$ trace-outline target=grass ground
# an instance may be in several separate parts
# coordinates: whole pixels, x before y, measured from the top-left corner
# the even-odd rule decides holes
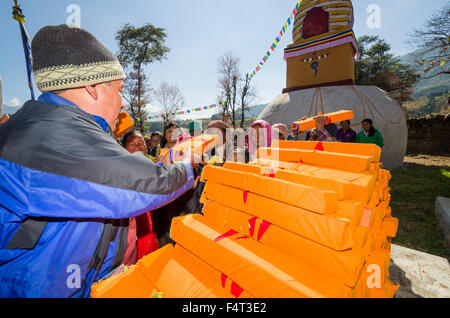
[[[405,165],[402,169],[396,170],[391,172],[392,178],[390,182],[391,192],[391,200],[392,216],[399,218],[399,227],[397,235],[392,242],[395,244],[425,252],[431,254],[440,256],[450,258],[450,249],[445,241],[442,229],[437,222],[434,210],[435,201],[437,196],[450,197],[450,157],[416,156],[416,157],[405,157]]]

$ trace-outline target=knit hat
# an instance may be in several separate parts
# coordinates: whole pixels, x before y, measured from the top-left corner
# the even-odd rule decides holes
[[[125,74],[119,62],[112,52],[110,51],[102,44],[90,33],[83,29],[72,25],[63,24],[55,26],[47,26],[42,28],[37,32],[32,41],[33,71],[37,85],[42,92],[81,87],[126,78]]]
[[[191,121],[193,122],[189,122],[189,131],[194,131],[203,129],[202,128],[202,127],[200,123],[196,121]]]

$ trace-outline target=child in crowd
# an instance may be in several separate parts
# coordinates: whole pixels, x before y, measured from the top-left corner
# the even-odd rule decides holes
[[[147,153],[151,156],[155,158],[160,155],[160,153],[161,145],[160,147],[162,136],[160,132],[155,132],[151,134],[150,140],[150,144],[148,145],[147,146]]]

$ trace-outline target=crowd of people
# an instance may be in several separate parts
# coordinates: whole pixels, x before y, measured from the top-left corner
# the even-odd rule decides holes
[[[180,128],[175,122],[169,122],[164,128],[164,133],[154,132],[149,136],[145,136],[134,130],[127,132],[122,139],[122,145],[130,152],[140,151],[156,163],[160,161],[159,153],[161,148],[171,148],[176,144],[202,134],[217,134],[220,139],[217,146],[205,154],[204,162],[211,162],[210,158],[219,157],[212,164],[219,165],[228,160],[239,162],[248,162],[254,158],[258,147],[270,147],[273,139],[286,140],[298,140],[298,134],[293,133],[287,135],[288,127],[280,123],[272,126],[264,120],[258,120],[252,123],[246,132],[241,129],[234,130],[222,120],[210,121],[205,131],[199,122],[195,121],[190,122],[188,129]],[[192,213],[200,213],[202,206],[199,201],[204,184],[198,181],[195,187],[170,204],[150,214],[153,218],[145,217],[147,232],[138,231],[138,254],[141,258],[146,252],[154,250],[156,246],[160,247],[170,242],[170,225],[173,217]],[[335,142],[351,142],[374,143],[383,148],[383,139],[381,133],[375,129],[370,119],[363,119],[362,124],[362,129],[358,134],[350,127],[351,123],[348,119],[340,123],[340,129],[334,124],[326,124],[326,117],[319,115],[316,119],[316,127],[306,133],[305,140]],[[157,227],[153,227],[151,222],[152,218]],[[232,142],[226,142],[232,136]],[[227,152],[232,152],[232,156],[227,155]],[[140,238],[145,236],[145,242]],[[149,246],[145,246],[146,241]],[[153,241],[149,240],[152,236]]]
[[[294,132],[287,134],[289,127],[280,123],[272,125],[263,120],[257,120],[250,125],[247,131],[240,129],[233,129],[222,120],[214,120],[207,125],[207,129],[203,130],[199,121],[193,121],[189,123],[189,129],[180,128],[175,122],[169,122],[164,128],[164,133],[154,132],[147,136],[143,136],[137,131],[133,130],[126,133],[122,139],[123,146],[131,152],[140,151],[157,163],[161,158],[159,154],[162,148],[171,148],[178,142],[184,141],[204,133],[220,135],[220,140],[217,146],[205,156],[220,154],[221,162],[229,160],[249,163],[250,154],[254,155],[259,146],[270,147],[272,140],[301,140],[298,133]],[[326,124],[326,116],[316,116],[316,127],[306,132],[305,141],[343,142],[348,143],[369,143],[376,144],[381,148],[385,145],[381,132],[375,128],[371,119],[363,119],[359,133],[351,128],[351,120],[340,121],[340,129],[334,123]],[[245,153],[245,160],[238,160],[238,155]],[[227,136],[233,138],[232,146],[227,141]],[[233,153],[233,157],[228,157],[227,152],[231,149]],[[302,120],[308,118],[303,116]]]
[[[232,130],[228,124],[219,120],[210,122],[204,131],[199,122],[191,122],[188,129],[183,129],[173,122],[168,122],[163,131],[145,135],[136,130],[129,130],[119,141],[114,134],[119,114],[123,109],[122,96],[125,74],[117,58],[91,34],[84,29],[63,25],[45,27],[38,31],[32,41],[33,69],[37,85],[43,94],[36,100],[30,100],[11,118],[1,118],[0,126],[0,297],[89,297],[91,285],[121,265],[135,264],[142,257],[171,242],[170,225],[173,217],[202,212],[200,197],[205,183],[199,181],[204,164],[222,165],[225,161],[249,162],[254,159],[259,147],[270,147],[274,139],[299,140],[299,134],[289,133],[285,124],[271,125],[263,120],[254,121],[246,131],[240,129]],[[327,125],[324,117],[319,115],[316,119],[316,127],[307,133],[306,140],[374,143],[383,148],[383,138],[370,119],[365,119],[362,124],[363,130],[357,134],[350,127],[350,121],[342,122],[340,130],[333,124]],[[188,153],[161,152],[202,133],[219,135],[218,143],[201,158]]]
[[[362,130],[357,134],[351,127],[351,121],[349,120],[342,121],[338,129],[335,123],[326,124],[326,116],[316,116],[316,127],[307,132],[306,135],[305,140],[317,141],[334,142],[359,143],[370,143],[375,144],[381,148],[384,146],[384,141],[381,132],[375,128],[371,119],[367,118],[362,120]],[[287,138],[287,140],[299,140],[299,134],[292,132]],[[308,118],[303,116],[302,120]]]

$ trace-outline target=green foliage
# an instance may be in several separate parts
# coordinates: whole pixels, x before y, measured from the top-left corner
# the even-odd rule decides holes
[[[443,232],[436,220],[436,217],[433,210],[435,202],[437,196],[450,197],[450,168],[437,167],[432,166],[428,167],[412,168],[406,170],[391,171],[392,177],[390,182],[391,192],[391,201],[392,215],[399,219],[399,227],[397,235],[393,240],[393,243],[435,255],[446,257],[450,256],[449,248],[446,246]]]
[[[412,86],[420,77],[416,71],[411,66],[400,63],[400,59],[393,56],[390,52],[391,48],[390,44],[376,36],[369,36],[365,35],[358,39],[358,45],[360,54],[360,58],[355,61],[355,81],[357,85],[372,85],[377,86],[387,91],[390,91],[399,89],[404,90]]]
[[[143,124],[147,116],[145,109],[146,104],[150,102],[150,95],[149,97],[150,88],[143,66],[163,59],[167,56],[169,49],[165,44],[165,40],[167,36],[164,28],[158,28],[149,23],[141,27],[136,27],[127,23],[118,31],[115,38],[119,47],[118,58],[120,62],[127,72],[127,78],[125,81],[123,97],[127,100],[128,104],[127,109],[136,121],[136,128],[144,134],[147,126]]]
[[[167,35],[164,28],[158,28],[149,23],[137,28],[127,22],[117,33],[115,38],[119,47],[119,51],[118,58],[121,64],[125,67],[131,66],[134,70],[138,70],[143,65],[149,64],[155,61],[161,61],[167,55],[170,50],[165,44],[165,42]]]

